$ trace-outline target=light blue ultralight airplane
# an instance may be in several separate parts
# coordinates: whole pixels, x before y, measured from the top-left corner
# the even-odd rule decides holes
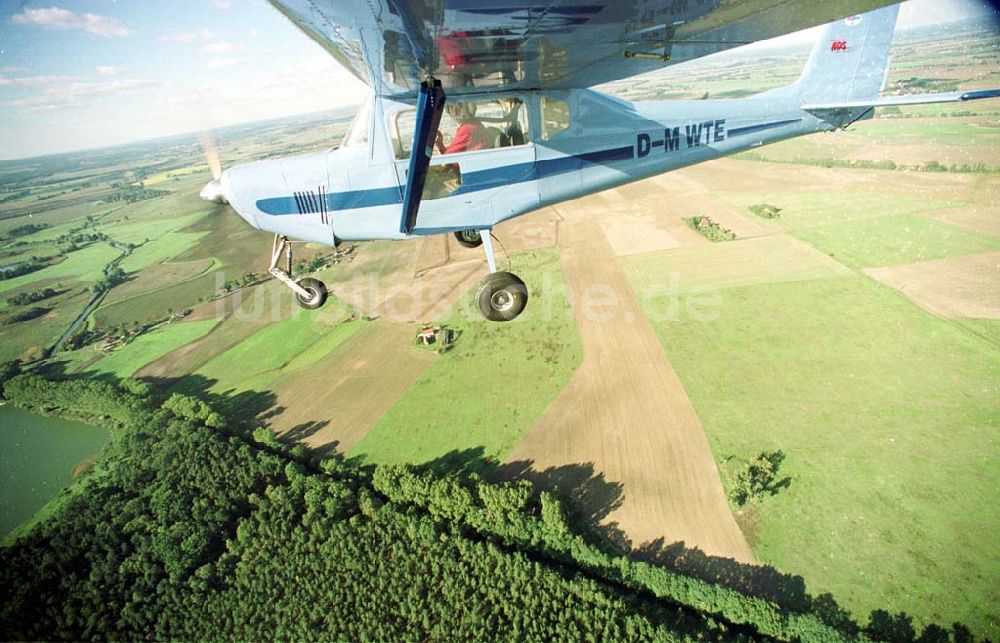
[[[398,239],[452,232],[465,247],[484,246],[490,273],[476,287],[476,305],[489,321],[513,320],[524,310],[529,295],[523,281],[514,274],[497,271],[490,230],[500,222],[552,204],[788,138],[840,128],[873,116],[874,107],[969,100],[1000,96],[1000,90],[880,97],[889,69],[889,51],[899,7],[883,0],[377,0],[271,0],[273,5],[372,89],[339,148],[326,152],[233,166],[214,178],[200,193],[207,200],[228,203],[253,227],[276,234],[269,271],[293,290],[299,304],[309,309],[324,305],[328,291],[319,279],[292,279],[290,238],[335,246],[342,240]],[[800,78],[791,85],[742,99],[629,102],[608,96],[588,87],[831,21],[818,39]]]

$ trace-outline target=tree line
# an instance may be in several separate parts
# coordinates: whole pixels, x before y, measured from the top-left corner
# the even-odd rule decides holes
[[[25,305],[37,302],[54,296],[58,293],[52,288],[45,288],[33,291],[20,293],[6,299],[8,305],[15,306]]]

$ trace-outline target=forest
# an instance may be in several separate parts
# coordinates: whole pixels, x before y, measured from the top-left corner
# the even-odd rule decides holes
[[[918,638],[905,616],[875,612],[866,627],[860,627],[828,600],[810,599],[794,608],[632,558],[574,526],[574,517],[556,494],[538,490],[526,479],[494,483],[469,470],[447,472],[432,466],[382,465],[372,468],[331,455],[321,457],[280,442],[268,428],[244,426],[198,399],[178,394],[164,396],[137,380],[50,379],[0,364],[0,392],[22,408],[108,425],[113,437],[91,469],[59,497],[53,514],[0,549],[0,634],[5,640],[100,639],[298,639],[401,640],[431,639],[630,640],[969,640],[965,628],[928,626]]]

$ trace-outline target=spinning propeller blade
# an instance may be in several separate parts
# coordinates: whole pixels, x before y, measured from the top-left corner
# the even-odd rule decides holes
[[[213,136],[206,130],[199,135],[199,143],[213,178],[203,188],[199,194],[202,199],[213,202],[223,204],[228,202],[221,179],[222,175],[222,170],[219,152]]]

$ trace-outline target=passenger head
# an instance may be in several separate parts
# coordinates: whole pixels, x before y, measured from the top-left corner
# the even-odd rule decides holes
[[[459,122],[463,122],[475,119],[476,109],[475,104],[470,102],[457,102],[447,104],[448,111],[452,118]]]

